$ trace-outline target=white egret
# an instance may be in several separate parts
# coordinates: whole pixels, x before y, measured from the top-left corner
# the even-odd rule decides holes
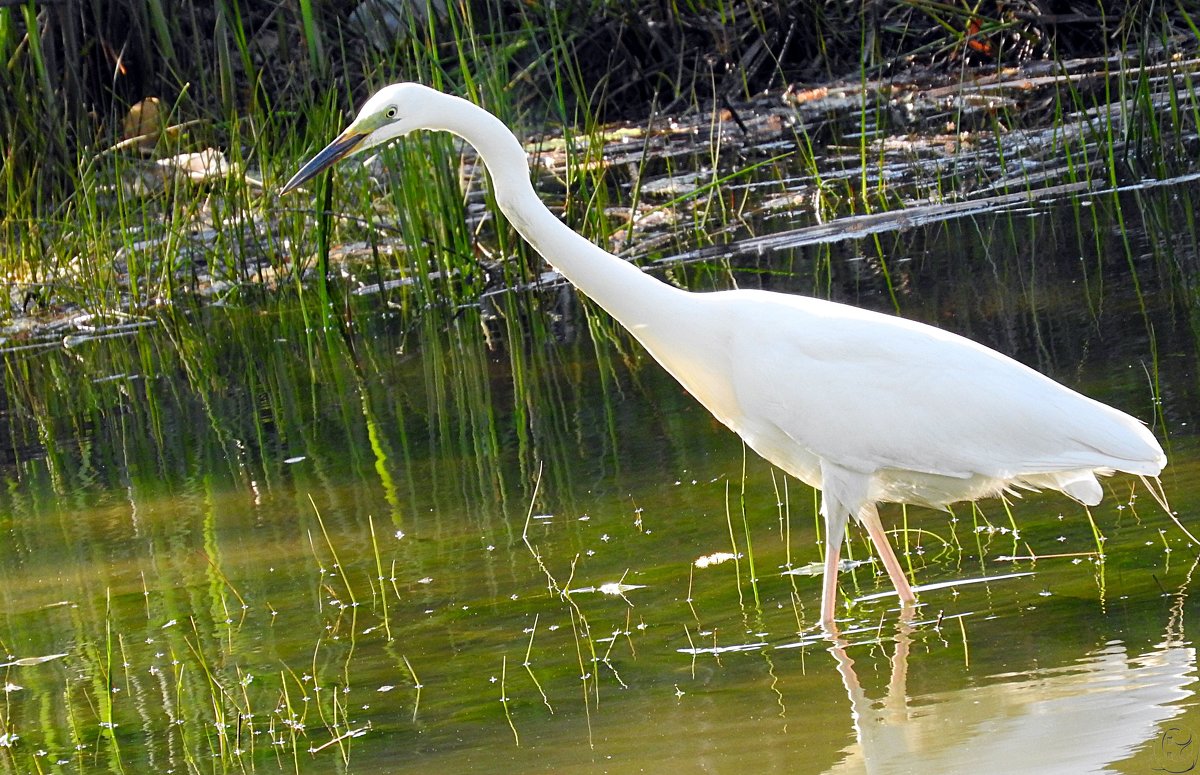
[[[821,623],[833,628],[840,551],[850,517],[864,525],[904,606],[915,604],[915,595],[881,525],[876,503],[895,502],[941,507],[1025,488],[1058,490],[1088,506],[1100,502],[1103,492],[1096,477],[1119,471],[1151,478],[1159,474],[1167,460],[1154,435],[1134,417],[1084,396],[991,349],[935,327],[824,300],[756,290],[691,293],[658,280],[576,234],[549,211],[534,192],[523,147],[500,120],[474,104],[416,83],[387,85],[370,98],[350,125],[282,187],[285,194],[342,158],[420,129],[450,131],[475,147],[489,172],[497,204],[519,233],[559,272],[624,326],[705,408],[772,464],[821,491],[826,534]]]

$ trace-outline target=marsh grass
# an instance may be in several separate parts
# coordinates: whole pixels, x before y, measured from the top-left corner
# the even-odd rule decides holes
[[[167,14],[153,1],[127,21],[174,78],[200,68],[170,103],[168,123],[188,127],[162,136],[154,155],[159,159],[212,146],[225,152],[231,172],[199,184],[174,179],[142,189],[149,161],[125,151],[107,152],[117,139],[113,130],[94,126],[87,142],[69,142],[72,87],[82,103],[83,75],[55,76],[51,53],[23,31],[41,28],[26,9],[0,8],[0,47],[19,66],[9,74],[17,108],[6,119],[6,133],[23,138],[4,167],[3,270],[15,290],[0,302],[4,317],[131,314],[156,319],[162,306],[190,307],[198,299],[281,306],[295,302],[283,276],[313,284],[323,326],[344,291],[326,286],[338,274],[402,280],[384,296],[406,315],[453,315],[491,289],[519,287],[536,277],[540,262],[508,227],[467,211],[483,182],[479,169],[465,196],[455,176],[461,154],[448,138],[420,138],[385,156],[392,171],[380,184],[346,166],[335,189],[320,188],[314,199],[277,200],[271,192],[302,158],[333,137],[358,98],[399,74],[466,94],[518,127],[547,119],[561,127],[566,170],[551,201],[573,227],[604,245],[634,240],[642,184],[655,165],[642,156],[631,180],[605,162],[601,111],[620,91],[611,80],[593,78],[595,63],[580,54],[607,36],[609,18],[589,31],[568,8],[524,7],[511,19],[495,4],[448,7],[444,15],[406,16],[392,43],[378,49],[308,1],[264,20],[256,8],[223,3],[190,17]],[[1092,139],[1063,145],[1070,178],[1102,161],[1110,186],[1126,178],[1125,165],[1143,158],[1158,175],[1167,174],[1194,147],[1196,104],[1187,63],[1176,69],[1161,54],[1187,45],[1178,32],[1195,26],[1187,14],[1153,17],[1143,26],[1122,28],[1113,49],[1128,52],[1099,93],[1080,94],[1065,80],[1072,108],[1097,118]],[[841,120],[800,120],[791,124],[797,159],[817,192],[817,219],[899,208],[921,195],[896,186],[884,140],[896,103],[873,87],[880,68],[866,13],[849,26],[870,56],[859,57],[858,98]],[[787,170],[786,153],[747,159],[745,142],[728,146],[719,127],[686,166],[706,168],[708,181],[656,208],[683,220],[689,248],[732,241],[754,220],[756,202],[737,184],[759,165]],[[757,81],[784,86],[783,64],[743,58],[740,73],[679,88],[649,109],[699,110],[713,122],[731,99],[748,100]],[[1014,20],[943,14],[945,8],[916,4],[891,29],[916,41],[922,21],[950,36],[939,44],[946,53],[1017,28]],[[778,24],[769,5],[715,2],[705,6],[726,25],[726,39],[767,41],[786,29],[792,46],[804,35],[795,24]],[[1001,180],[1028,163],[1005,139],[1021,117],[1003,108],[988,118]],[[840,141],[843,118],[859,154],[842,192],[816,149]],[[903,306],[889,266],[892,246],[877,237],[871,251],[895,310]],[[368,262],[334,271],[334,247],[365,242]],[[214,25],[215,59],[181,31],[184,25]],[[939,172],[936,188],[939,197],[966,194],[965,180]],[[302,55],[281,70],[272,57],[293,49]],[[126,104],[115,91],[106,105],[115,121]],[[613,219],[612,205],[629,203],[629,220]],[[830,34],[837,24],[826,9],[816,16]],[[305,79],[337,86],[296,90]],[[1070,123],[1063,101],[1053,101],[1055,115]],[[778,186],[786,194],[794,178],[783,171]],[[363,85],[349,93],[340,87],[345,80]],[[649,258],[671,257],[660,247]]]
[[[797,633],[815,622],[814,589],[769,571],[820,557],[818,495],[794,484],[731,463],[709,495],[663,514],[653,533],[692,537],[691,523],[710,519],[720,528],[699,541],[745,559],[754,604],[746,605],[741,561],[707,579],[687,568],[695,547],[674,539],[652,544],[662,553],[633,571],[661,586],[636,607],[571,592],[573,579],[597,572],[576,516],[607,502],[600,484],[702,464],[720,438],[676,387],[648,387],[647,359],[613,323],[563,286],[539,287],[540,261],[498,217],[479,166],[446,136],[417,137],[383,153],[381,166],[344,165],[314,196],[278,201],[270,191],[338,131],[365,91],[403,74],[472,96],[520,128],[562,123],[561,135],[542,139],[563,161],[535,173],[545,200],[575,228],[687,288],[770,287],[850,300],[951,326],[1075,383],[1103,371],[1102,393],[1129,409],[1153,402],[1162,430],[1195,421],[1187,357],[1197,338],[1194,207],[1187,186],[1142,187],[1143,177],[1187,174],[1196,146],[1195,66],[1160,61],[1158,71],[1124,64],[1093,79],[1059,72],[1048,98],[1049,127],[1005,103],[973,115],[964,99],[929,121],[955,123],[945,138],[902,144],[888,125],[898,104],[865,89],[876,71],[857,73],[850,108],[770,105],[749,98],[733,106],[744,120],[784,118],[775,133],[744,134],[718,107],[710,79],[657,102],[693,110],[695,124],[673,135],[662,115],[631,123],[614,164],[611,132],[592,105],[618,88],[615,79],[592,86],[573,47],[570,20],[526,4],[519,31],[502,34],[465,7],[452,9],[448,45],[430,17],[365,70],[316,4],[304,2],[279,30],[296,34],[299,73],[337,86],[286,94],[256,57],[259,34],[237,4],[219,4],[220,39],[210,72],[171,103],[172,123],[203,122],[160,141],[159,158],[214,144],[239,171],[221,180],[142,191],[119,183],[147,166],[103,132],[74,146],[64,119],[46,134],[47,153],[29,164],[3,164],[3,269],[18,291],[0,302],[5,320],[66,311],[94,315],[45,339],[5,340],[3,525],[21,559],[78,559],[79,583],[63,583],[72,606],[32,610],[19,591],[29,569],[6,564],[4,650],[58,653],[62,632],[79,644],[66,661],[21,671],[25,694],[0,714],[0,734],[20,734],[21,746],[0,752],[17,772],[39,769],[38,748],[75,760],[78,769],[155,770],[182,763],[195,770],[346,768],[377,734],[418,729],[449,737],[459,716],[533,740],[537,714],[600,719],[619,689],[683,680],[627,646],[720,651],[749,632]],[[1057,535],[971,506],[972,540],[951,516],[893,514],[910,572],[935,573],[1018,549],[1017,530],[1044,554]],[[738,252],[746,237],[1009,190],[1026,194],[1037,217],[1012,209],[851,240]],[[35,35],[23,55],[10,43],[32,11],[1,8],[0,52],[33,67],[13,93],[41,107],[57,94]],[[174,68],[207,52],[172,43],[177,19],[150,2],[144,28]],[[1144,374],[1115,368],[1131,351],[1109,353],[1104,327],[1132,310],[1142,326],[1126,348],[1153,355]],[[1065,539],[1097,547],[1127,527],[1100,510]],[[1046,186],[1062,183],[1093,194],[1062,207],[1037,201]],[[660,636],[653,626],[685,602],[695,623]],[[699,171],[693,186],[655,199],[652,182]],[[37,132],[38,115],[6,115],[7,131]],[[530,532],[534,504],[558,515],[541,533]],[[468,656],[462,672],[449,671],[444,654],[450,644]],[[935,534],[949,549],[921,558],[915,548]],[[1045,244],[1074,245],[1070,262],[1046,258]],[[962,50],[972,37],[956,20],[954,42],[932,52]],[[774,504],[779,513],[779,541],[760,517]],[[486,542],[499,543],[504,562],[480,560]],[[737,29],[766,31],[770,19],[751,15]],[[868,558],[870,547],[856,535],[846,557]],[[846,577],[867,592],[878,580],[864,571]],[[523,672],[507,673],[507,656],[524,651]],[[242,563],[279,566],[281,582]],[[448,563],[464,572],[442,588],[440,575]],[[248,543],[268,547],[248,560],[237,551]],[[600,621],[626,634],[602,642]],[[477,690],[499,663],[499,686]],[[712,6],[731,19],[740,5]],[[1178,538],[1159,531],[1163,552]]]

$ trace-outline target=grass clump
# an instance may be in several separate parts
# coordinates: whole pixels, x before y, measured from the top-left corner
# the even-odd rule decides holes
[[[471,3],[365,1],[351,10],[304,0],[292,5],[233,0],[168,9],[160,0],[111,4],[88,0],[71,10],[37,3],[0,7],[0,131],[3,143],[0,273],[10,290],[0,300],[2,335],[19,337],[38,325],[157,318],[158,310],[202,300],[236,303],[295,299],[269,293],[314,270],[324,280],[331,267],[312,264],[314,210],[328,211],[327,199],[279,201],[272,192],[302,159],[333,137],[358,102],[385,82],[408,78],[459,93],[483,104],[514,126],[562,124],[566,157],[563,209],[572,225],[603,242],[632,227],[608,213],[615,179],[601,152],[601,121],[707,109],[732,109],[766,90],[833,81],[884,82],[900,77],[949,84],[1033,60],[1060,62],[1088,53],[1134,52],[1130,63],[1171,65],[1171,57],[1196,44],[1196,23],[1184,10],[1166,9],[1150,15],[1122,14],[1125,3],[1100,3],[1093,18],[1064,14],[1033,2],[960,8],[925,2],[847,6],[739,0],[640,5],[601,0],[552,3],[481,0]],[[537,278],[539,268],[512,233],[474,215],[455,174],[461,154],[447,137],[402,149],[398,175],[382,193],[360,176],[350,176],[355,214],[325,215],[316,233],[364,261],[344,273],[371,273],[392,302],[410,313],[436,306],[453,311],[497,286],[514,287]],[[1158,78],[1134,67],[1118,73],[1119,95],[1106,86],[1104,104],[1128,104],[1136,119],[1101,125],[1098,136],[1110,146],[1163,148],[1155,164],[1190,153],[1183,138],[1197,115],[1188,68],[1179,66],[1186,80]],[[871,163],[866,137],[888,128],[893,102],[865,89],[855,109],[860,162]],[[717,215],[719,230],[742,218],[744,203],[726,196],[716,171],[698,225]],[[896,200],[885,191],[868,191],[865,165],[860,190],[843,195],[868,210]],[[819,121],[796,136],[805,154],[827,138]],[[1065,98],[1088,101],[1088,94],[1069,86]],[[1008,115],[990,121],[1001,132]]]

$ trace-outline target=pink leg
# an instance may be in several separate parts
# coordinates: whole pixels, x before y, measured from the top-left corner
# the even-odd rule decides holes
[[[840,559],[840,541],[836,544],[831,541],[825,546],[825,562],[823,578],[823,592],[821,608],[821,624],[827,630],[832,630],[837,596],[837,578]]]
[[[824,561],[823,590],[821,609],[821,622],[824,629],[831,632],[836,631],[833,622],[836,609],[837,585],[841,547],[845,535],[846,519],[844,515],[831,517],[826,515],[826,541]]]
[[[898,593],[902,606],[907,607],[914,605],[916,601],[916,597],[906,576],[894,552],[882,527],[876,506],[869,503],[860,514],[860,518],[878,552],[888,574]]]

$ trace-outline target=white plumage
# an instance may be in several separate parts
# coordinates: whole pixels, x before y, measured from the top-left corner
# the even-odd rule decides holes
[[[1150,430],[1131,416],[1086,397],[989,348],[931,326],[819,299],[754,290],[693,293],[671,287],[573,233],[542,205],[530,183],[525,153],[516,139],[498,119],[475,105],[417,84],[393,84],[373,95],[347,129],[284,185],[285,194],[341,158],[418,129],[446,130],[474,145],[490,172],[497,202],[510,221],[547,261],[627,328],[668,371],[717,418],[741,436],[752,449],[783,470],[822,491],[822,511],[828,527],[821,619],[828,628],[834,620],[838,559],[847,521],[853,516],[865,526],[904,604],[916,598],[879,522],[877,502],[899,502],[941,507],[1022,488],[1056,489],[1089,506],[1099,502],[1103,492],[1096,477],[1117,471],[1156,477],[1167,460]]]

